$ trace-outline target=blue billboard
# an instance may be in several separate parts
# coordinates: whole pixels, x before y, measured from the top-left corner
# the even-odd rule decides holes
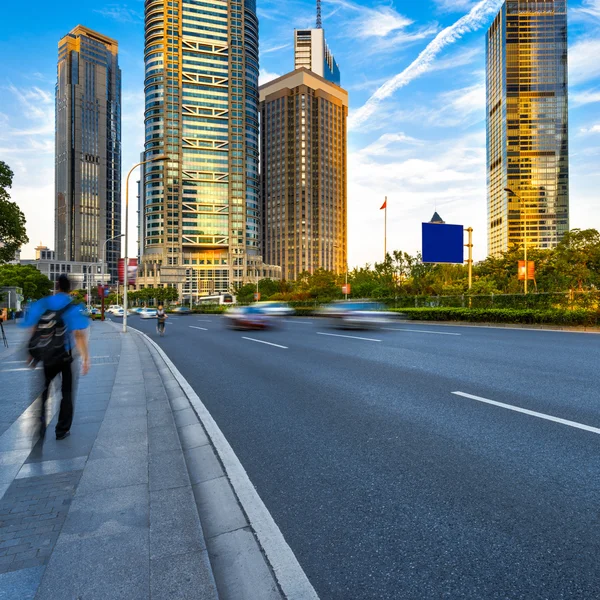
[[[461,225],[453,225],[438,223],[422,223],[422,259],[424,263],[448,263],[463,264],[464,260],[464,227]]]

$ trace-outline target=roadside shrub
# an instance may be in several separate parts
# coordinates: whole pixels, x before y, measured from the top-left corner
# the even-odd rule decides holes
[[[408,319],[415,320],[440,321],[465,321],[485,323],[546,324],[569,326],[600,326],[600,311],[552,309],[515,309],[507,308],[493,309],[446,307],[439,308],[413,308],[391,309],[391,311],[404,314]]]

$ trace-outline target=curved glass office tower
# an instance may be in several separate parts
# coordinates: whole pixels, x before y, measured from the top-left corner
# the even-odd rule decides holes
[[[488,250],[490,255],[496,255],[515,244],[545,249],[555,247],[569,227],[568,136],[567,9],[565,0],[507,0],[487,33],[487,168],[488,190]]]
[[[259,254],[258,143],[258,24],[255,0],[145,0],[145,157],[167,153],[170,161],[145,165],[143,179],[143,226],[141,283],[150,285],[154,282],[179,286],[185,297],[228,292],[234,285],[243,283],[255,267]]]

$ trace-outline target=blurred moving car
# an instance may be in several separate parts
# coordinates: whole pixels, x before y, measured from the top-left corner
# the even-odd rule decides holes
[[[123,307],[119,305],[111,305],[104,311],[108,314],[112,314],[116,311],[121,310],[123,310]]]
[[[323,307],[317,315],[327,318],[327,323],[329,327],[344,329],[377,329],[393,322],[398,319],[396,315],[385,310],[385,305],[376,302],[368,301],[338,301]]]
[[[260,309],[264,314],[271,316],[290,316],[295,314],[295,310],[288,304],[284,302],[272,301],[266,301],[262,302],[258,302],[251,305],[252,307],[256,307]]]
[[[143,319],[149,319],[156,318],[157,316],[157,309],[151,308],[144,308],[137,314]]]
[[[264,312],[260,307],[254,305],[250,306],[230,308],[224,315],[227,327],[234,329],[267,329],[273,325],[273,317]]]
[[[124,315],[124,309],[120,307],[121,308],[113,309],[111,312],[112,315],[116,317],[121,317],[121,319]]]
[[[142,307],[133,307],[128,309],[128,313],[131,314],[137,314],[139,315],[142,310],[143,312],[144,308]]]
[[[192,314],[192,310],[188,307],[183,306],[180,306],[176,307],[172,310],[173,314],[178,315],[183,315]]]

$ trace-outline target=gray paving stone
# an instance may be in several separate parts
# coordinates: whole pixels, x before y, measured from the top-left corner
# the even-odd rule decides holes
[[[10,465],[22,463],[25,461],[29,453],[27,450],[16,450],[14,451],[10,451],[0,452],[0,465]]]
[[[248,526],[247,520],[239,505],[238,501],[227,477],[220,477],[194,485],[193,490],[197,504],[205,536],[207,539],[228,532]]]
[[[98,439],[102,439],[106,437],[113,437],[115,434],[126,438],[131,434],[138,433],[143,433],[147,431],[147,416],[137,416],[125,419],[119,418],[117,414],[114,418],[110,416],[110,406],[107,411],[107,415],[104,420],[98,434]]]
[[[159,410],[148,410],[148,427],[152,428],[155,427],[167,426],[171,427],[174,425],[174,421],[172,411],[168,405],[163,407]]]
[[[41,566],[0,574],[0,600],[33,600],[35,596],[43,575],[45,567]]]
[[[148,463],[146,458],[132,457],[117,457],[113,458],[108,458],[89,460],[86,466],[76,494],[86,494],[104,489],[122,487],[148,483]]]
[[[147,409],[145,403],[144,404],[126,405],[110,405],[106,411],[105,415],[105,419],[110,419],[129,420],[135,418],[146,417]]]
[[[195,501],[191,487],[182,487],[150,492],[150,555],[152,559],[204,550],[205,546]]]
[[[147,531],[129,531],[125,534],[86,538],[78,540],[60,541],[52,555],[43,578],[36,600],[76,599],[95,600],[149,600],[149,580],[148,535]]]
[[[202,425],[199,422],[194,424],[181,427],[178,430],[182,447],[185,450],[209,444],[209,440]]]
[[[76,496],[73,501],[61,533],[61,542],[93,537],[124,534],[134,531],[147,531],[149,524],[149,493],[146,485],[136,485],[127,487],[109,489]]]
[[[252,532],[248,529],[239,529],[232,532],[223,534],[211,539],[209,545],[209,553],[213,567],[213,571],[219,594],[220,600],[283,600],[268,566]]]
[[[150,587],[151,597],[156,599],[199,600],[219,600],[207,552],[196,552],[187,554],[171,556],[151,560],[150,566],[151,578]]]
[[[148,433],[148,438],[150,454],[163,452],[173,450],[177,450],[181,447],[178,434],[174,424],[172,425],[149,428]]]
[[[180,411],[191,407],[188,399],[184,396],[180,396],[170,400],[171,406],[174,411]]]
[[[184,452],[185,460],[187,464],[190,480],[193,485],[215,478],[224,476],[223,470],[211,446],[207,445],[190,449]]]
[[[174,413],[174,417],[177,428],[183,427],[187,425],[192,425],[198,423],[199,421],[198,417],[193,409],[191,407]]]
[[[97,439],[89,456],[90,460],[106,458],[129,457],[143,458],[147,457],[148,451],[148,437],[146,433],[129,434],[125,437],[121,436],[104,436],[101,441]]]
[[[181,449],[171,451],[155,453],[151,454],[149,458],[149,466],[150,490],[153,491],[184,486],[189,486],[190,482],[186,465]]]
[[[28,463],[24,464],[16,476],[16,479],[26,478],[34,476],[38,476],[58,473],[72,471],[83,470],[88,456],[82,456],[77,458],[57,460],[52,460]]]

